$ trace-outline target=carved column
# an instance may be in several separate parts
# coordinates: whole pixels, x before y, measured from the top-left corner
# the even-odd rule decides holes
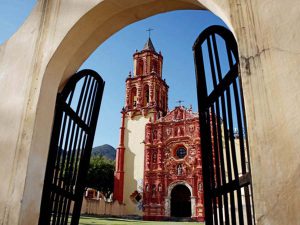
[[[130,83],[131,83],[129,79],[126,81],[126,96],[125,105],[125,109],[129,109],[133,106],[131,106],[131,100],[130,102],[131,98],[131,92]]]
[[[158,170],[162,170],[163,165],[162,158],[162,148],[160,147],[158,147]]]
[[[192,215],[190,216],[195,217],[196,215],[196,202],[195,197],[191,197],[191,213]]]
[[[150,169],[150,152],[148,147],[146,147],[145,152],[145,171],[149,171]]]
[[[158,134],[157,135],[158,143],[162,144],[160,143],[162,143],[163,133],[162,125],[159,125],[157,130]]]
[[[199,169],[200,169],[202,164],[201,157],[201,152],[200,145],[199,144],[195,144],[196,157],[198,162],[196,166],[198,170]]]
[[[153,106],[154,102],[154,83],[153,83],[151,78],[151,82],[149,86],[149,105],[152,106]]]
[[[137,108],[140,108],[142,105],[142,79],[140,78],[137,85]]]
[[[114,177],[114,195],[115,199],[119,201],[121,203],[123,202],[123,198],[124,180],[124,158],[125,150],[124,141],[125,125],[125,121],[126,113],[124,109],[123,109],[121,113],[122,113],[122,117],[120,131],[120,141],[118,149],[117,147],[116,167],[116,171]]]
[[[170,216],[170,206],[171,208],[170,203],[170,198],[168,195],[165,199],[165,216],[168,217]]]
[[[147,124],[146,126],[145,139],[145,144],[150,144],[151,140],[151,126]]]

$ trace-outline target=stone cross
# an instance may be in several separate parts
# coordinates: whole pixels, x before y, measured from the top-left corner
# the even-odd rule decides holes
[[[149,32],[149,39],[151,35],[151,31],[155,29],[150,28],[145,31]]]

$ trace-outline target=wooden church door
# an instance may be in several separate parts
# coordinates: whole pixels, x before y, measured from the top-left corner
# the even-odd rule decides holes
[[[45,176],[39,221],[39,225],[62,225],[66,224],[77,225],[79,222],[81,208],[85,185],[85,178],[87,173],[97,121],[101,103],[104,86],[104,82],[98,73],[91,70],[82,70],[71,77],[62,91],[57,96],[54,121]]]
[[[202,32],[197,39],[193,47],[196,73],[201,139],[203,176],[204,188],[205,216],[206,224],[210,225],[237,224],[243,225],[246,224],[251,225],[255,223],[252,197],[251,174],[248,148],[247,133],[243,99],[239,71],[238,48],[233,34],[225,28],[220,26],[211,26]]]

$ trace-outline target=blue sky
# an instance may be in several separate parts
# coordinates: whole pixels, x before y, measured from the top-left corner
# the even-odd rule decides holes
[[[194,111],[197,111],[197,103],[194,65],[192,48],[193,44],[200,32],[209,26],[217,24],[226,26],[219,18],[207,11],[185,10],[160,14],[132,24],[124,28],[120,31],[116,33],[95,50],[94,52],[81,67],[80,69],[89,68],[98,72],[106,82],[100,115],[98,122],[94,145],[109,144],[116,148],[119,140],[120,111],[124,104],[125,90],[125,80],[129,72],[133,70],[133,65],[132,56],[136,49],[141,50],[148,37],[146,30],[150,27],[154,29],[151,34],[151,38],[157,51],[161,51],[164,57],[163,76],[170,87],[169,92],[169,109],[173,109],[177,105],[176,101],[180,99],[184,101],[183,105],[188,106],[192,104]],[[36,1],[30,0],[0,0],[0,43],[2,43],[12,35],[24,21],[29,14]]]

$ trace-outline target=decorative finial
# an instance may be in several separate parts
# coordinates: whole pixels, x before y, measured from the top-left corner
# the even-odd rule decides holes
[[[146,30],[149,34],[149,39],[151,35],[151,31],[155,29],[152,28],[150,28]]]
[[[175,101],[180,104],[178,105],[181,106],[181,103],[185,101],[182,100]]]

